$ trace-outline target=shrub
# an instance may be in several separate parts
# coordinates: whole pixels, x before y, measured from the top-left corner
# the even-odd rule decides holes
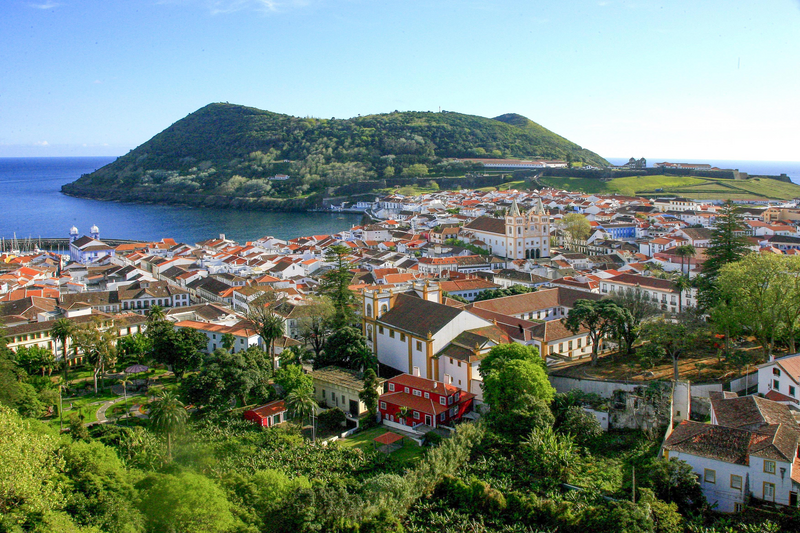
[[[346,415],[340,408],[334,408],[320,413],[318,418],[320,423],[324,428],[332,431],[342,427],[346,420]]]

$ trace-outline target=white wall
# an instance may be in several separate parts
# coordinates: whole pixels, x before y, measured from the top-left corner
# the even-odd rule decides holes
[[[730,513],[735,511],[734,504],[744,502],[744,492],[747,487],[748,475],[748,466],[733,464],[683,453],[669,451],[669,459],[675,458],[684,461],[690,465],[699,478],[701,488],[709,504],[718,504],[717,511]],[[742,477],[742,490],[731,489],[731,475],[738,475]],[[715,483],[707,483],[704,479],[704,469],[710,469],[715,471]]]

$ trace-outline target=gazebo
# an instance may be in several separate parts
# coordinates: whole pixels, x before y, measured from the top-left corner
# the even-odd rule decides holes
[[[149,367],[139,364],[134,364],[134,365],[127,367],[124,371],[125,374],[138,374],[149,371]],[[142,384],[140,379],[138,384],[134,378],[134,387],[138,389]],[[145,380],[145,385],[147,382]]]
[[[403,436],[392,432],[386,432],[373,440],[379,451],[389,454],[402,447]]]

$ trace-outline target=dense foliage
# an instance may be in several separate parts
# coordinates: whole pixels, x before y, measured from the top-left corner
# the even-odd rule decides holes
[[[227,103],[215,103],[204,107],[179,121],[115,162],[65,187],[65,191],[76,194],[105,189],[111,194],[140,194],[146,197],[153,193],[196,194],[255,199],[303,196],[329,187],[378,178],[421,177],[431,173],[469,172],[469,165],[454,169],[444,158],[497,157],[538,157],[581,160],[598,165],[607,164],[602,158],[523,117],[511,114],[492,119],[456,113],[398,112],[345,119],[300,118]],[[268,179],[278,173],[288,174],[291,178],[284,181]]]

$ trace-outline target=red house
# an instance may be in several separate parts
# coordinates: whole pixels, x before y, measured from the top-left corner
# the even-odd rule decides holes
[[[379,397],[379,412],[384,425],[407,429],[423,424],[433,428],[443,425],[450,425],[472,410],[474,395],[451,385],[407,374],[402,374],[394,378],[387,380],[384,387],[385,393]]]
[[[253,422],[262,427],[271,427],[287,420],[287,411],[283,400],[277,400],[260,407],[244,412],[244,418]]]

